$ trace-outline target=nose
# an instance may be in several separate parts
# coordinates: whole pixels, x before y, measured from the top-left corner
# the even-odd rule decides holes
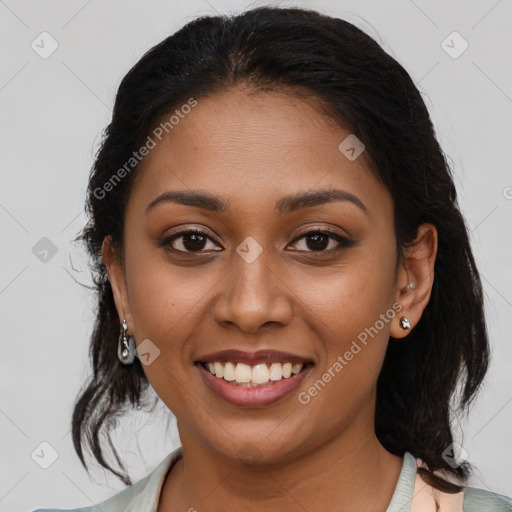
[[[290,322],[293,310],[290,298],[290,289],[279,274],[263,251],[253,262],[246,261],[236,253],[233,257],[234,261],[231,268],[223,282],[224,287],[214,306],[214,319],[221,325],[235,325],[242,330],[249,333],[256,333],[274,323],[283,326]]]

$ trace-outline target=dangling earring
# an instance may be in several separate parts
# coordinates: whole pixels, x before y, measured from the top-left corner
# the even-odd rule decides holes
[[[402,317],[400,320],[400,322],[402,329],[407,330],[411,328],[410,322],[409,321],[406,317]]]
[[[127,365],[133,363],[135,356],[135,342],[133,336],[126,336],[127,326],[126,321],[127,320],[123,319],[120,336],[118,342],[118,357],[121,363]]]

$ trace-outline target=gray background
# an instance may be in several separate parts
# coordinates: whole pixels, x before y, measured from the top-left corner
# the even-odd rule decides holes
[[[121,482],[98,468],[88,476],[71,447],[70,420],[73,401],[89,371],[87,352],[93,317],[93,302],[89,291],[75,282],[90,282],[84,253],[71,242],[85,222],[83,207],[88,174],[101,132],[109,122],[115,91],[122,77],[146,50],[198,15],[240,11],[264,2],[205,0],[177,3],[166,1],[30,1],[0,0],[2,66],[0,70],[1,181],[0,198],[1,251],[0,256],[1,373],[0,412],[0,511],[30,510],[46,506],[73,508],[99,502],[124,488]],[[483,278],[493,357],[485,387],[468,419],[461,418],[456,430],[465,434],[458,438],[477,469],[472,485],[511,495],[512,418],[511,339],[512,318],[511,227],[512,212],[511,133],[512,106],[511,37],[512,4],[511,0],[451,1],[400,0],[384,1],[321,1],[271,2],[266,4],[307,6],[351,21],[377,39],[408,71],[424,95],[443,149],[449,155],[455,172],[461,207],[470,227],[473,246]],[[125,456],[133,479],[138,480],[154,468],[179,442],[174,426],[165,434],[167,416],[163,404],[161,414],[133,413],[124,420],[114,439]],[[45,60],[30,46],[33,41],[40,46],[43,30],[59,43],[56,51]],[[454,59],[466,40],[470,47]],[[57,458],[46,470],[39,466],[51,463],[54,452]],[[45,38],[44,49],[50,49],[50,40]],[[463,37],[450,36],[455,30]]]

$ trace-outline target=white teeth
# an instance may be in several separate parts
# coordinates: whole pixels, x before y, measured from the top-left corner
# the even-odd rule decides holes
[[[227,362],[224,366],[224,371],[223,378],[227,381],[231,381],[235,380],[235,367],[233,363],[229,362]]]
[[[301,370],[303,365],[301,364],[294,364],[292,368],[292,373],[294,374],[298,374]]]
[[[242,383],[246,382],[250,382],[252,378],[252,374],[251,367],[248,365],[242,363],[238,363],[235,369],[235,380],[238,382]]]
[[[223,376],[223,367],[221,363],[219,362],[215,362],[214,364],[215,374],[217,377],[222,378]]]
[[[266,364],[256,364],[252,369],[252,382],[257,384],[261,384],[265,383],[269,381],[269,370]]]
[[[228,362],[224,363],[218,362],[208,362],[207,367],[212,374],[229,382],[235,381],[235,383],[250,385],[248,386],[268,383],[270,381],[277,381],[288,378],[299,373],[303,367],[302,363],[292,365],[292,363],[272,363],[270,367],[263,363],[252,366],[242,363],[236,363]]]
[[[274,381],[279,380],[283,377],[283,368],[281,364],[277,363],[272,363],[270,367],[269,374],[270,372],[270,380]],[[289,364],[291,363],[287,363],[285,364]]]

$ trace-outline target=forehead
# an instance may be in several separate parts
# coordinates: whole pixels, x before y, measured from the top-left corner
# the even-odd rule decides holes
[[[300,191],[340,187],[357,196],[370,208],[389,207],[390,197],[386,190],[369,171],[363,154],[354,160],[349,159],[338,147],[352,134],[323,113],[317,103],[278,92],[253,94],[241,89],[233,89],[197,100],[197,105],[174,119],[175,123],[149,153],[142,162],[132,192],[133,200],[145,208],[156,196],[167,190],[199,189],[228,198],[231,205],[253,208],[271,202],[272,209],[278,197]]]

